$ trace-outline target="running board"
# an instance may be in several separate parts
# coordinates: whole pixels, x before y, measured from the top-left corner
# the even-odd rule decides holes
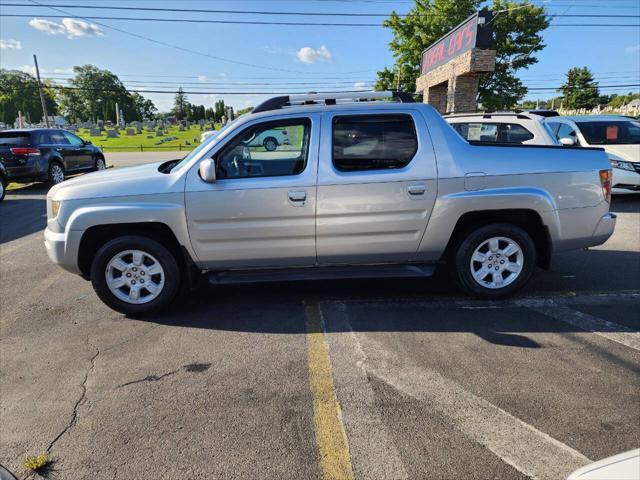
[[[420,277],[424,278],[432,276],[436,265],[428,264],[416,264],[414,265],[378,265],[356,266],[316,267],[271,269],[212,271],[207,274],[209,282],[214,285],[227,284],[278,282],[317,280],[340,279],[400,278],[411,278]]]

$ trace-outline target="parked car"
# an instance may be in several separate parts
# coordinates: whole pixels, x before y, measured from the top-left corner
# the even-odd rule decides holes
[[[609,212],[611,166],[603,149],[548,146],[470,144],[462,139],[431,106],[413,102],[410,95],[394,92],[362,92],[361,96],[374,101],[348,101],[353,94],[320,94],[284,96],[265,102],[221,131],[214,141],[201,144],[183,159],[82,176],[52,187],[47,196],[46,250],[52,261],[92,282],[95,292],[111,308],[134,316],[164,309],[174,298],[182,285],[204,272],[212,284],[305,279],[375,277],[429,277],[437,265],[448,267],[465,293],[487,298],[502,298],[526,285],[537,267],[548,268],[552,254],[602,244],[613,232],[617,216]],[[252,141],[275,129],[295,131],[300,140],[289,148],[267,153]]]
[[[288,136],[288,132],[286,128],[275,128],[273,129],[265,130],[248,141],[247,146],[252,147],[262,146],[267,151],[272,152],[282,145],[290,145],[290,140]]]
[[[12,181],[19,182],[45,181],[53,185],[60,183],[65,180],[67,175],[71,174],[105,169],[106,165],[104,156],[100,149],[70,132],[59,129],[21,129],[0,131],[0,160],[5,166],[8,178]]]
[[[514,112],[497,112],[495,113],[474,113],[454,114],[445,116],[446,121],[466,140],[472,142],[519,144],[525,144],[560,145],[546,125],[543,117],[532,113]]]
[[[594,115],[586,116],[548,118],[546,122],[559,140],[565,144],[589,147],[593,146],[604,148],[611,161],[613,168],[613,194],[635,193],[640,192],[640,121],[621,116]]]
[[[3,200],[5,196],[8,183],[8,179],[6,170],[2,162],[0,160],[0,201],[2,201]]]

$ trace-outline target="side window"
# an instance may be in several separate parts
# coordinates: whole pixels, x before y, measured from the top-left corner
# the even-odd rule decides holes
[[[548,128],[553,134],[553,136],[557,138],[558,130],[560,126],[560,124],[556,122],[550,122],[546,121],[545,124]]]
[[[50,139],[52,144],[63,145],[67,145],[70,143],[69,142],[66,137],[65,137],[61,131],[50,131],[49,134]]]
[[[488,142],[494,143],[499,141],[499,131],[498,124],[494,123],[481,123],[456,123],[452,124],[453,128],[467,141]]]
[[[307,164],[311,123],[308,118],[267,122],[252,126],[246,129],[230,141],[216,157],[217,170],[216,175],[218,179],[242,178],[293,175],[301,174]]]
[[[35,144],[38,145],[46,145],[52,143],[52,141],[50,140],[48,132],[44,130],[40,131],[37,131],[34,135]]]
[[[532,139],[534,136],[531,132],[522,126],[518,124],[502,124],[502,142],[507,143],[514,143],[519,144]]]
[[[578,140],[577,139],[577,135],[576,133],[570,125],[562,123],[560,126],[557,133],[557,137],[558,139],[565,138],[570,138]]]
[[[76,147],[83,146],[84,142],[78,137],[66,131],[62,131],[63,134],[71,145]]]
[[[397,169],[402,168],[409,164],[417,151],[418,145],[416,132],[413,120],[410,115],[402,114],[380,115],[336,116],[333,121],[333,164],[336,169],[343,172],[391,169]]]

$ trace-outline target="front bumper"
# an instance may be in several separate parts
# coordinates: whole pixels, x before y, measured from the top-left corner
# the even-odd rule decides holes
[[[81,273],[77,264],[78,254],[78,249],[82,233],[83,232],[73,231],[57,233],[47,227],[44,232],[44,240],[46,250],[51,261],[57,264],[62,268],[72,273],[79,274]]]
[[[612,192],[613,194],[634,193],[640,192],[640,173],[624,169],[614,168],[613,171],[612,183],[613,187]]]

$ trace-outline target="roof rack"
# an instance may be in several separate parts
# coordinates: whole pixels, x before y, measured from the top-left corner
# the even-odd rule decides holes
[[[373,91],[361,92],[357,92],[314,93],[304,94],[295,94],[270,98],[257,106],[252,111],[252,113],[258,113],[266,111],[276,110],[297,105],[334,105],[338,103],[363,102],[375,100],[392,99],[401,103],[415,103],[411,94],[406,92],[390,91]]]

